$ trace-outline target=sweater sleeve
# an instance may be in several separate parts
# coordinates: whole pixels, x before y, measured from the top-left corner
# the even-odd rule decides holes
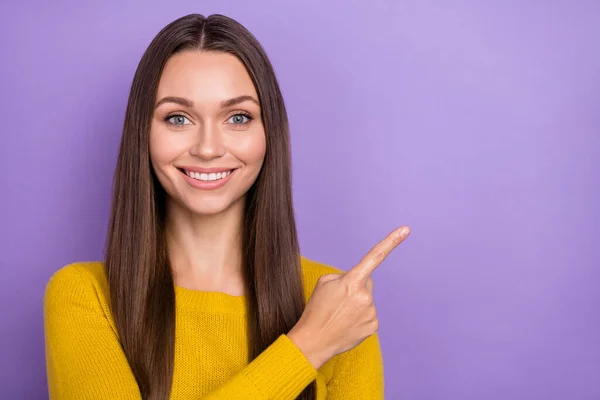
[[[378,334],[373,334],[356,347],[348,352],[340,354],[334,369],[333,375],[327,386],[328,400],[357,400],[361,399],[380,400],[384,400],[384,382],[383,361]]]
[[[276,341],[233,378],[213,392],[202,397],[202,400],[230,399],[245,400],[265,399],[292,400],[296,398],[308,384],[316,378],[317,372],[291,340],[285,335],[281,335]]]
[[[92,285],[78,270],[76,266],[70,265],[59,270],[52,276],[46,287],[44,298],[44,319],[46,360],[49,394],[50,400],[85,399],[141,399],[139,388],[122,349],[117,335],[103,311]]]
[[[137,383],[120,344],[118,337],[101,306],[92,284],[73,265],[58,270],[48,282],[44,297],[44,322],[47,374],[50,400],[93,399],[115,399],[140,400],[141,396]],[[272,399],[291,400],[296,398],[308,384],[316,378],[317,372],[300,351],[286,335],[281,335],[275,342],[231,379],[211,393],[204,395],[200,400],[233,399]]]

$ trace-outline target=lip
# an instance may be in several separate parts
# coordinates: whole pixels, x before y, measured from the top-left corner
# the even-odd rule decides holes
[[[214,190],[223,187],[231,178],[236,172],[237,168],[233,169],[215,168],[179,168],[180,172],[183,176],[185,181],[191,186],[197,189],[204,190]],[[192,178],[187,175],[183,169],[193,172],[206,173],[211,173],[224,172],[232,170],[233,171],[224,178],[218,180],[212,181],[202,181]]]
[[[187,171],[191,172],[206,173],[212,173],[225,172],[237,169],[233,167],[229,168],[204,168],[192,166],[177,166],[178,169]]]

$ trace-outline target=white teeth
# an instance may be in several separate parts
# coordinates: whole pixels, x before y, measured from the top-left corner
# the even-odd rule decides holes
[[[186,174],[191,178],[203,181],[213,181],[218,180],[224,178],[229,175],[231,171],[215,173],[208,173],[210,174],[205,173],[191,172],[186,171]]]

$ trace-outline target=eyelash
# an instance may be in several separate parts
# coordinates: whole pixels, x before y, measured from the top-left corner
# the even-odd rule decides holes
[[[179,112],[175,112],[167,115],[164,117],[164,121],[168,124],[172,126],[179,127],[183,126],[181,125],[175,124],[171,122],[169,122],[169,119],[179,116],[183,117],[189,120],[189,119],[186,115]],[[248,120],[248,121],[244,123],[240,124],[232,124],[235,125],[241,126],[249,124],[254,118],[248,113],[244,111],[237,111],[235,112],[229,116],[228,121],[232,117],[238,115],[242,115],[249,119]]]
[[[228,119],[229,119],[234,116],[239,115],[245,116],[248,120],[247,122],[240,124],[233,124],[236,125],[245,125],[251,122],[254,118],[248,113],[244,111],[236,111],[235,113],[231,115]]]

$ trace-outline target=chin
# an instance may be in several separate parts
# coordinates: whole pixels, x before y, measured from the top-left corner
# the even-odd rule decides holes
[[[233,202],[228,199],[218,198],[199,198],[184,203],[183,206],[187,209],[193,214],[199,216],[208,216],[220,214],[225,212],[233,208],[239,202]]]
[[[228,210],[229,207],[221,205],[221,206],[217,205],[211,206],[205,205],[200,206],[188,207],[189,211],[194,215],[199,216],[208,216],[217,215],[223,213]]]

